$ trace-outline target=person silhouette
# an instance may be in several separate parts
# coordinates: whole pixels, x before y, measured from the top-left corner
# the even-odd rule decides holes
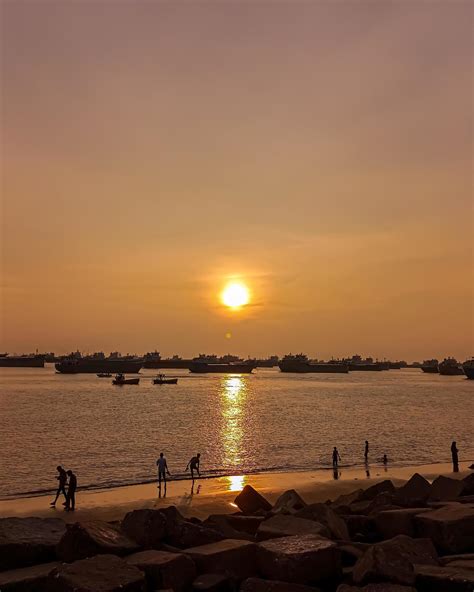
[[[58,481],[58,487],[56,493],[55,499],[50,505],[54,508],[61,493],[65,496],[65,503],[67,503],[67,493],[65,488],[67,480],[67,474],[65,470],[64,470],[62,466],[57,466],[58,475],[56,478]]]
[[[75,495],[77,487],[77,477],[71,470],[67,470],[67,474],[69,478],[67,494],[66,506],[65,511],[75,511]]]
[[[200,478],[200,469],[199,471],[200,463],[200,453],[197,453],[197,455],[191,458],[191,459],[186,467],[185,472],[189,468],[191,472],[191,476],[193,481],[194,481],[194,472],[195,470]]]
[[[333,450],[332,457],[333,467],[338,467],[338,463],[341,459],[341,458],[337,449],[337,447],[334,447]]]
[[[459,466],[458,453],[459,451],[457,447],[456,441],[453,441],[451,445],[451,451],[453,467],[453,472],[459,472]]]
[[[364,454],[365,462],[367,465],[368,461],[369,447],[369,443],[366,439],[365,444],[365,449]]]
[[[158,487],[161,488],[161,483],[163,479],[165,490],[166,488],[166,474],[171,476],[167,465],[167,461],[165,457],[163,452],[161,452],[159,457],[156,462],[158,469]]]

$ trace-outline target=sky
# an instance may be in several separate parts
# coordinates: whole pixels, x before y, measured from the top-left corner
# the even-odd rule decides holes
[[[2,168],[1,255],[2,289],[0,351],[99,351],[144,352],[157,349],[164,355],[230,352],[257,356],[302,351],[317,358],[358,354],[411,360],[452,355],[462,360],[474,355],[472,8],[468,1],[342,2],[208,1],[204,2],[2,0],[1,5],[1,164]],[[218,296],[230,277],[244,281],[252,294],[250,304],[236,311],[224,308]]]

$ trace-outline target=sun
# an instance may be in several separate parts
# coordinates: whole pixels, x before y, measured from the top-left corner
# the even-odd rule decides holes
[[[221,294],[221,300],[224,305],[230,308],[235,309],[239,308],[248,304],[250,299],[250,294],[248,289],[246,285],[241,282],[229,282],[226,286]]]

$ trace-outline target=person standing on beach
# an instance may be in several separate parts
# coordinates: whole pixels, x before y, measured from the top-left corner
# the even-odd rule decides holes
[[[332,455],[333,467],[338,467],[338,463],[341,459],[341,458],[337,449],[337,447],[334,447]]]
[[[61,466],[57,466],[58,475],[56,478],[58,481],[58,487],[56,492],[56,496],[54,500],[50,505],[54,508],[61,493],[65,496],[65,505],[67,502],[67,493],[65,488],[67,480],[67,474],[65,470]]]
[[[368,461],[369,447],[369,443],[366,439],[365,444],[365,449],[364,454],[365,462],[367,465]]]
[[[453,472],[457,472],[459,471],[458,456],[458,451],[456,441],[453,441],[451,445],[451,449],[453,468]]]
[[[68,489],[67,493],[66,506],[65,511],[75,511],[75,495],[77,487],[77,477],[71,470],[67,470],[67,474],[69,478]]]
[[[163,452],[161,451],[160,456],[156,462],[158,469],[158,487],[161,488],[161,483],[163,479],[163,481],[166,489],[166,474],[171,476],[167,465],[167,461],[165,457]]]
[[[200,463],[200,453],[197,453],[197,455],[191,458],[185,470],[187,471],[189,467],[191,472],[191,476],[193,481],[194,481],[194,472],[195,470],[200,478],[200,473],[199,469]]]

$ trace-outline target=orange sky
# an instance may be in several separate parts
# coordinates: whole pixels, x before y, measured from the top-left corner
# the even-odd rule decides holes
[[[254,355],[302,351],[319,358],[357,353],[410,359],[451,354],[463,359],[474,354],[473,326],[472,61],[472,10],[469,2],[332,3],[206,2],[12,2],[2,2],[2,330],[0,350],[15,352],[38,350],[141,352],[157,348],[164,354],[230,351]],[[238,313],[223,311],[217,296],[229,275],[246,280],[253,294],[252,306]]]

